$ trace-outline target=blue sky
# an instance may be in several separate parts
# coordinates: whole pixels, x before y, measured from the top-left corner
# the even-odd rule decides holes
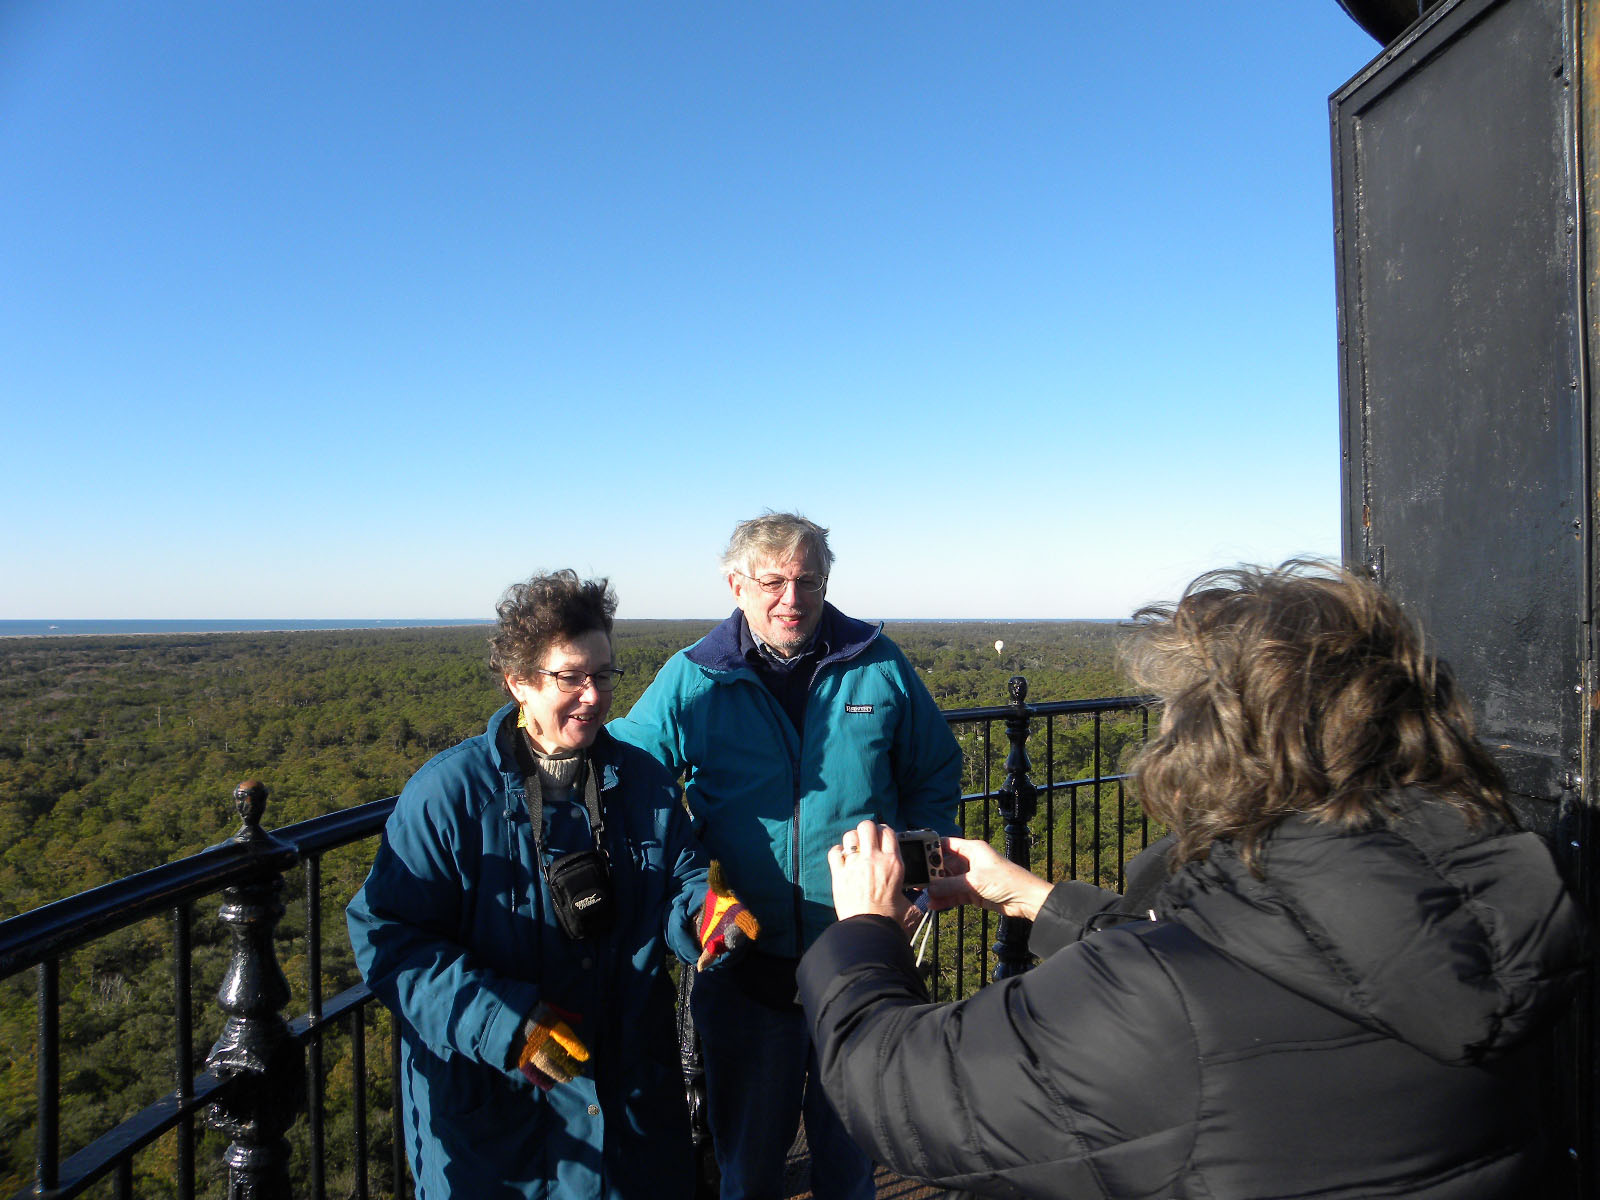
[[[1338,392],[1327,97],[1380,49],[1330,0],[1038,2],[202,3],[11,0],[0,12],[0,494],[7,515],[0,617],[477,617],[511,581],[556,566],[613,578],[625,617],[721,616],[731,605],[715,564],[733,523],[766,507],[797,508],[834,530],[833,600],[860,617],[1105,618],[1172,594],[1202,568],[1339,550]]]

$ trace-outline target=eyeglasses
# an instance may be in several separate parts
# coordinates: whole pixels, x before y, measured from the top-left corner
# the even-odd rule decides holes
[[[577,671],[552,671],[544,669],[535,669],[538,673],[552,678],[561,692],[570,694],[582,691],[591,683],[598,692],[606,693],[613,691],[619,678],[624,674],[624,670],[620,667],[607,669],[592,673]]]
[[[792,582],[800,594],[813,596],[822,592],[827,585],[827,576],[804,575],[791,579],[785,576],[775,575],[758,578],[741,572],[735,572],[755,583],[767,594],[774,597],[782,595]]]

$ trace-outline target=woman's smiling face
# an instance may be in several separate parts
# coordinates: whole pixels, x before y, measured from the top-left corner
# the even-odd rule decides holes
[[[524,713],[527,732],[536,749],[547,755],[559,755],[582,749],[594,742],[610,709],[613,692],[599,690],[589,678],[584,679],[579,690],[564,693],[553,676],[562,672],[577,672],[589,676],[613,668],[611,640],[602,630],[592,630],[564,643],[558,643],[547,652],[540,671],[531,679],[506,678],[507,686]]]

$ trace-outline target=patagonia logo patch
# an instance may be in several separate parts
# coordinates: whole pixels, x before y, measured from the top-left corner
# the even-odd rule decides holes
[[[848,713],[871,714],[874,710],[873,706],[869,704],[845,704],[844,711]]]

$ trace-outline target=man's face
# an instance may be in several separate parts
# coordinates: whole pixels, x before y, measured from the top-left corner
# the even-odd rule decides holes
[[[808,591],[797,584],[796,580],[825,581],[821,568],[808,547],[803,546],[795,556],[782,562],[763,560],[752,563],[750,575],[735,573],[728,577],[735,600],[743,611],[754,634],[785,657],[795,654],[805,645],[819,624],[823,609],[825,590]],[[782,583],[771,592],[763,584],[773,585]]]

